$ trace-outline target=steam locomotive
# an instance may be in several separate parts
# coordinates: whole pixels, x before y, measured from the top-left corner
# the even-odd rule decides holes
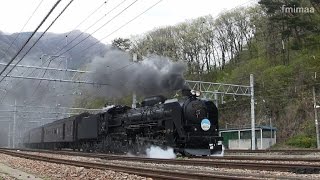
[[[24,146],[30,148],[56,149],[69,148],[76,150],[90,152],[101,152],[124,153],[143,154],[147,148],[152,145],[164,148],[170,147],[174,149],[176,153],[184,155],[210,155],[222,151],[222,139],[218,133],[219,128],[218,123],[218,112],[217,108],[213,102],[208,100],[200,99],[198,92],[187,90],[183,90],[184,98],[178,101],[177,99],[167,99],[162,96],[155,96],[144,99],[139,108],[131,108],[127,106],[119,105],[108,107],[104,112],[96,114],[83,113],[75,116],[55,121],[33,129],[27,132],[23,139]]]

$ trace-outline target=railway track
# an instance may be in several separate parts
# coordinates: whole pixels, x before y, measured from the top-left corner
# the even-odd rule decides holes
[[[166,170],[156,169],[145,168],[119,165],[90,162],[79,161],[64,159],[55,158],[37,155],[30,154],[14,151],[0,149],[0,153],[9,155],[28,159],[48,162],[53,163],[69,165],[80,167],[97,169],[106,170],[118,171],[131,174],[135,174],[140,176],[149,177],[156,179],[174,179],[178,180],[191,179],[238,179],[242,180],[257,179],[250,177],[244,177],[232,175],[222,174],[224,175],[214,173],[212,174],[204,174],[185,171]]]
[[[87,157],[104,159],[105,160],[135,161],[139,162],[150,163],[164,164],[179,165],[198,166],[202,166],[218,168],[241,169],[257,170],[278,171],[290,172],[299,173],[320,173],[320,166],[316,165],[301,163],[292,163],[292,161],[315,162],[319,162],[320,164],[320,159],[302,158],[266,158],[262,157],[242,156],[236,156],[214,157],[210,157],[210,160],[206,159],[187,159],[189,160],[181,159],[158,159],[138,157],[130,157],[121,155],[99,154],[68,151],[59,151],[37,150],[26,150],[29,151],[40,152],[44,153],[66,155]],[[261,161],[271,161],[267,163]],[[260,161],[258,162],[251,162],[253,161]],[[281,163],[278,162],[281,161]]]
[[[213,161],[203,160],[198,160],[164,159],[159,159],[145,158],[137,157],[115,156],[99,156],[103,159],[114,160],[133,161],[137,161],[147,163],[157,163],[177,165],[203,166],[210,167],[218,168],[241,169],[259,170],[276,171],[282,171],[298,173],[320,173],[320,165],[300,164],[295,164],[289,163],[292,159],[287,163],[274,163],[268,162],[270,163],[256,162],[243,162],[243,160],[257,160],[255,159],[237,159],[223,158],[213,159]],[[261,160],[267,161],[264,159],[258,159]],[[228,159],[230,161],[224,161]]]
[[[297,157],[293,158],[287,157],[268,157],[250,156],[233,156],[227,155],[229,156],[217,157],[203,157],[200,159],[217,160],[240,160],[238,161],[245,160],[262,161],[267,161],[284,162],[289,162],[296,161],[305,162],[309,162],[320,163],[320,158],[313,158]]]
[[[320,150],[318,149],[274,149],[258,150],[232,150],[229,149],[225,150],[225,153],[278,153],[291,154],[308,153],[320,153]]]

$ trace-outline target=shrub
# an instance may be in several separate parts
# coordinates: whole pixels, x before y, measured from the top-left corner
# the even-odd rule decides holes
[[[297,135],[287,140],[286,144],[294,147],[305,148],[315,148],[317,143],[315,137],[308,136],[303,134],[299,134],[301,135]]]

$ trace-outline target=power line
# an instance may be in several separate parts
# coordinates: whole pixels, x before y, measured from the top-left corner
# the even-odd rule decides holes
[[[87,20],[102,7],[107,4],[107,2],[110,0],[106,1],[101,5],[98,7],[90,14],[81,22],[74,28],[72,29],[75,30]],[[61,48],[60,49],[57,53],[55,53],[53,54],[57,54],[63,50],[61,49],[63,49],[70,44],[81,35],[84,33],[82,31],[79,36],[78,34],[77,37],[72,40],[66,44],[66,45]],[[104,16],[95,22],[88,28],[85,31],[91,27],[92,26],[99,22],[102,18],[106,16],[105,14]],[[67,37],[74,31],[70,31],[66,36]],[[60,42],[61,44],[61,41],[59,42],[54,46],[57,46]]]
[[[110,0],[108,0],[106,1],[101,5],[98,7],[89,15],[80,23],[74,28],[74,30],[78,27],[90,17],[102,7],[103,7],[103,5],[108,4],[106,3]],[[34,69],[28,76],[32,75],[35,71]],[[70,35],[72,32],[71,30],[66,36]],[[46,63],[46,61],[42,63],[41,66]],[[28,71],[27,69],[26,71],[21,74],[22,75]],[[39,67],[40,68],[36,68],[35,66],[35,69],[43,69]],[[17,65],[22,67],[24,65]],[[18,83],[13,86],[16,86],[18,84],[20,83]],[[57,52],[59,52],[63,49],[59,49],[61,50]],[[48,68],[46,68],[50,70],[52,69]],[[56,52],[55,54],[57,54]],[[71,71],[73,71],[72,69]],[[31,69],[31,66],[30,67]]]
[[[69,2],[64,8],[58,15],[51,23],[47,28],[34,43],[22,57],[12,68],[6,75],[6,76],[1,79],[0,82],[1,83],[5,77],[7,77],[8,74],[16,67],[18,63],[22,61],[23,59],[37,43],[43,36],[51,27],[57,20],[65,11],[70,5],[74,0],[70,0]],[[31,97],[33,97],[35,93],[40,86],[42,80],[40,78],[40,80]],[[42,78],[44,77],[47,71],[46,69],[42,76]],[[49,67],[51,62],[52,62],[53,59],[51,59],[48,64],[48,68]]]
[[[18,64],[18,63],[22,61],[23,59],[30,51],[43,36],[56,21],[64,12],[70,5],[73,1],[74,0],[71,0],[58,15],[51,23],[47,28],[34,43],[28,50],[20,59],[17,63],[13,65],[12,69],[4,76],[2,78],[0,81],[0,84],[5,78],[5,76],[6,78],[11,71],[12,73],[12,71]],[[57,3],[54,7],[54,8],[51,9],[49,13],[50,13],[49,16],[53,10],[57,5]],[[3,102],[7,94],[6,92],[6,94],[2,99],[1,103]],[[60,2],[62,0],[58,1]],[[30,73],[31,74],[34,72]],[[6,67],[8,67],[7,65]]]
[[[45,78],[33,77],[17,76],[13,75],[9,75],[5,76],[1,75],[0,76],[5,77],[20,79],[38,80],[54,81],[59,82],[64,82],[80,84],[88,84],[100,86],[104,85],[109,86],[109,84],[103,83],[92,82],[84,81],[78,81],[62,79]]]
[[[16,67],[30,68],[37,69],[51,70],[60,71],[70,72],[85,73],[91,73],[88,71],[79,70],[71,69],[58,68],[46,67],[36,66],[22,65],[18,65],[17,63]],[[0,66],[4,66],[7,64],[3,63],[0,63]],[[14,66],[16,64],[10,64],[10,66]],[[45,63],[47,62],[46,60]]]
[[[125,8],[113,17],[108,21],[101,26],[92,33],[87,35],[86,37],[74,45],[70,47],[70,48],[56,56],[60,56],[66,53],[81,43],[87,39],[99,30],[109,23],[124,12],[125,11],[138,1],[139,0],[136,0],[130,4]],[[55,58],[57,57],[53,58],[53,59],[57,59]]]
[[[118,4],[112,9],[105,14],[91,25],[82,32],[79,34],[68,43],[59,50],[56,54],[59,54],[64,48],[68,46],[77,39],[88,30],[99,22],[110,13],[117,8],[126,1],[128,0],[124,0]],[[104,26],[106,25],[105,23]]]
[[[121,26],[106,36],[101,39],[100,39],[86,48],[82,50],[82,52],[87,50],[94,46],[95,45],[108,37],[124,27],[142,15],[151,9],[162,1],[163,0],[161,0],[151,6],[141,13],[136,16],[132,19]],[[59,56],[62,55],[72,49],[79,44],[88,37],[86,37],[86,38],[79,42],[75,45],[70,48],[66,51],[60,54]],[[116,71],[121,70],[126,68],[136,63],[132,63],[127,65],[126,65],[114,71]],[[235,7],[233,9],[248,3],[254,0],[250,0]],[[98,30],[94,31],[94,33],[100,29],[101,27]],[[108,20],[107,24],[109,22]]]
[[[24,24],[19,33],[18,32],[14,39],[10,44],[8,48],[6,50],[2,58],[1,59],[5,57],[5,56],[8,52],[8,51],[12,46],[14,43],[18,38],[25,27],[29,22],[42,3],[44,1],[42,0],[41,0],[39,4],[37,5],[36,9],[32,12],[31,16],[30,16],[25,24]]]
[[[94,33],[101,29],[103,27],[117,17],[121,14],[126,10],[129,8],[139,0],[135,0],[134,2],[129,5],[116,15],[110,20],[106,23],[101,26],[101,27],[94,31]],[[64,52],[59,55],[58,55],[51,60],[53,60],[65,53],[67,52],[79,44],[85,40],[90,37],[90,33],[86,38],[83,39],[75,45],[71,47],[71,48]],[[125,1],[127,0],[125,0],[119,4],[114,8],[112,10],[116,8],[120,5]],[[0,82],[4,79],[3,77],[0,81]],[[59,53],[61,51],[60,49]]]
[[[101,39],[98,40],[94,43],[90,45],[86,48],[82,50],[82,52],[87,50],[94,46],[98,43],[105,39],[116,32],[130,23],[148,11],[158,4],[162,1],[164,0],[160,0],[145,10],[141,13],[136,16],[121,26],[106,36]],[[110,73],[108,74],[112,74],[113,72],[120,71],[129,67],[134,64],[136,63],[133,62],[131,63],[126,65],[115,70],[114,70]]]
[[[40,85],[42,81],[43,80],[40,80],[37,86],[33,92],[33,93],[29,98],[29,99],[33,98],[37,91],[40,86]],[[42,76],[42,79],[44,77],[47,71],[46,69]],[[48,67],[49,67],[51,62],[53,61],[51,60],[48,64],[47,68]],[[59,68],[62,63],[62,60],[58,66]],[[50,80],[47,85],[47,88],[49,86],[50,82]]]
[[[93,11],[82,21],[73,29],[77,29],[79,27],[87,20],[95,13],[105,5],[107,4],[109,0],[105,1],[98,7]],[[70,31],[66,36],[70,35],[72,31]]]
[[[20,65],[16,64],[17,67],[35,68],[35,70],[33,70],[30,74],[29,72],[28,76],[32,75],[35,71],[37,69],[43,69],[43,67],[36,66],[32,66]],[[7,83],[5,87],[4,87],[6,91],[5,95],[3,97],[0,101],[0,103],[1,105],[4,101],[6,97],[7,93],[7,87],[9,84]],[[23,80],[22,78],[21,81],[18,82],[13,85],[12,87],[16,86],[20,83],[24,81]],[[25,71],[20,74],[20,76],[23,76],[28,70]],[[46,63],[49,59],[45,61],[44,61],[42,65]],[[55,68],[48,68],[49,70],[53,70]],[[61,69],[58,69],[58,71],[61,71]],[[10,66],[13,66],[14,64],[12,65],[11,63]],[[0,64],[0,65],[4,65],[2,64]],[[74,71],[73,69],[72,71]]]
[[[64,12],[70,5],[74,0],[70,0],[70,1],[65,7],[58,15],[51,23],[47,28],[34,43],[27,51],[18,61],[15,65],[16,65],[22,61],[23,59],[30,51],[37,43],[43,36],[51,27],[56,21]],[[0,80],[0,84],[2,82],[5,77],[7,77],[7,75],[17,66],[13,66],[11,70]],[[49,15],[46,16],[48,17],[50,15],[54,8],[53,8]],[[6,66],[6,67],[10,67],[8,66],[10,65]],[[0,76],[2,73],[1,71]],[[60,3],[61,0],[59,0]],[[11,63],[13,61],[12,59]]]
[[[83,39],[74,45],[70,47],[70,48],[56,56],[60,56],[66,53],[81,43],[87,39],[102,28],[110,22],[120,15],[134,4],[139,0],[136,0],[134,1],[121,11],[113,17],[108,21],[101,26],[92,33],[88,35]],[[53,59],[57,59],[55,58],[57,57],[53,58]]]
[[[130,23],[135,20],[142,15],[151,9],[162,1],[164,0],[160,0],[145,10],[141,13],[136,16],[127,22],[125,23],[121,26],[106,36],[100,39],[94,43],[88,46],[87,48],[83,49],[83,51],[85,51],[96,45],[96,44],[100,42],[108,37],[121,29]]]
[[[126,23],[119,28],[112,32],[112,34],[124,27],[125,26],[139,17],[161,2],[163,0],[158,1],[158,2],[151,6],[141,13]],[[113,19],[119,15],[124,11],[134,4],[137,0],[136,0],[119,13],[106,23],[98,29],[95,32],[102,28],[105,25]],[[61,56],[63,54],[67,52],[71,49],[75,47],[77,45],[84,41],[84,40],[90,36],[90,35],[66,51],[56,56]],[[112,72],[111,73],[115,72],[116,71],[124,69],[134,64],[134,63],[130,64],[129,64],[122,67],[116,70],[115,70]],[[110,36],[111,34],[107,35]],[[104,39],[107,37],[102,38]],[[54,60],[56,58],[55,56]]]
[[[57,1],[47,14],[45,17],[38,26],[33,32],[31,35],[19,50],[16,54],[8,63],[5,67],[0,73],[1,76],[4,72],[14,60],[19,54],[31,39],[35,34],[38,30],[43,24],[53,11],[61,1],[62,0],[57,0]],[[3,79],[0,81],[1,82]]]
[[[40,80],[32,95],[30,96],[33,97],[34,96],[38,88],[40,87],[42,80]],[[47,71],[48,70],[45,70],[41,78],[43,78],[45,75]],[[48,64],[47,67],[49,67],[52,61],[52,59],[51,59]],[[62,61],[61,60],[61,62],[62,62]]]

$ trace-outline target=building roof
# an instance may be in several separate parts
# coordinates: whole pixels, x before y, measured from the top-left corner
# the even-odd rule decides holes
[[[243,131],[251,131],[251,127],[244,127],[242,128],[232,128],[222,129],[218,130],[221,132],[222,131],[226,132],[231,131],[240,131],[238,130]],[[277,131],[277,128],[268,126],[255,126],[256,131],[258,129],[266,130],[270,130]]]

